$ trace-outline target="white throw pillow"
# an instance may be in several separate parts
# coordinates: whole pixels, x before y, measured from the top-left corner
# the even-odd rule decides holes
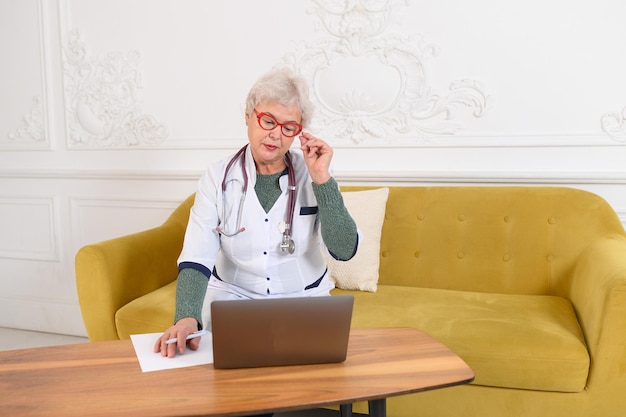
[[[385,187],[371,190],[342,192],[345,205],[355,221],[362,235],[362,240],[357,254],[351,259],[347,261],[338,261],[334,259],[324,250],[323,252],[328,265],[331,279],[337,288],[349,290],[357,290],[373,292],[377,291],[377,286],[379,275],[380,253],[380,241],[389,189]]]

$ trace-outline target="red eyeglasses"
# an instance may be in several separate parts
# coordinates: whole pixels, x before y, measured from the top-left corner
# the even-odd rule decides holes
[[[287,137],[293,137],[299,134],[302,130],[302,125],[298,123],[294,122],[290,122],[280,123],[270,114],[262,112],[263,113],[258,113],[256,109],[253,110],[257,118],[258,123],[261,128],[268,131],[275,129],[275,128],[280,125],[282,134]]]

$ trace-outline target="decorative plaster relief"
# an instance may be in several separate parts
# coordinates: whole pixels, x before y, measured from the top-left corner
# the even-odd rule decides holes
[[[22,120],[22,125],[8,134],[8,139],[13,142],[35,142],[39,143],[47,141],[44,128],[44,110],[41,97],[33,97],[33,103],[29,113],[24,116]]]
[[[73,30],[69,34],[65,43],[63,59],[69,147],[131,147],[160,144],[168,135],[168,127],[151,115],[142,113],[140,102],[142,85],[140,72],[138,68],[140,54],[137,50],[126,53],[114,51],[95,57],[90,56],[86,44],[81,41],[79,31]]]
[[[626,107],[624,107],[620,113],[612,112],[614,113],[607,113],[602,116],[601,122],[602,130],[611,138],[619,142],[626,142]]]
[[[406,36],[389,31],[392,12],[398,11],[393,7],[401,0],[347,0],[343,2],[328,0],[313,0],[314,5],[310,11],[317,19],[317,26],[327,33],[330,37],[298,43],[296,51],[284,57],[284,62],[312,82],[312,99],[316,102],[319,113],[315,118],[316,130],[338,142],[343,141],[361,143],[371,139],[390,142],[399,137],[424,139],[429,136],[453,134],[464,127],[455,118],[456,109],[463,106],[469,108],[475,117],[481,117],[485,111],[488,98],[478,81],[465,79],[451,82],[448,93],[435,91],[429,76],[429,59],[436,55],[436,46],[425,42],[421,36]]]

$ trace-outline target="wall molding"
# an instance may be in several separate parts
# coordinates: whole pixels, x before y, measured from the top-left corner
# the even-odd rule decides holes
[[[37,147],[49,147],[45,127],[45,111],[43,101],[39,95],[32,98],[32,105],[30,111],[23,116],[21,125],[8,134],[8,138],[9,142],[4,144],[3,148],[8,148],[10,143],[15,147],[19,147],[25,150],[30,150],[34,148],[34,145],[41,144]]]
[[[44,297],[32,295],[22,297],[2,295],[0,299],[0,327],[8,327],[22,329],[80,336],[86,336],[79,305],[75,298],[66,298]],[[29,314],[16,314],[16,312],[29,312]]]
[[[595,147],[599,148],[614,147],[624,148],[626,139],[622,142],[613,139],[602,133],[560,132],[542,132],[513,134],[509,132],[490,132],[460,133],[427,138],[408,135],[404,137],[394,137],[383,143],[372,140],[356,143],[349,140],[338,140],[325,136],[324,132],[311,129],[317,136],[326,140],[336,149],[423,149],[486,148],[537,148],[570,147]],[[246,139],[240,136],[197,139],[170,137],[159,144],[144,144],[125,148],[124,151],[173,150],[195,151],[230,150],[234,152],[238,149],[232,144],[244,144]],[[71,151],[85,150],[110,151],[120,150],[119,146],[110,146],[104,147],[76,145],[71,147]]]
[[[49,10],[48,0],[35,0],[37,4],[37,12],[38,46],[40,62],[40,70],[41,92],[32,97],[31,106],[22,117],[20,125],[7,132],[7,137],[0,140],[0,150],[51,150],[49,118],[48,101],[48,94],[51,65],[49,57],[50,46],[47,35],[49,23],[52,17]]]
[[[518,135],[505,132],[472,133],[467,130],[458,116],[462,113],[478,118],[484,117],[493,104],[482,80],[463,78],[449,80],[448,88],[438,90],[432,83],[432,64],[440,48],[423,34],[399,34],[396,16],[403,15],[409,2],[401,0],[335,2],[330,0],[310,0],[307,10],[319,34],[310,40],[294,43],[294,49],[286,52],[282,59],[283,63],[298,69],[310,81],[319,116],[313,120],[315,132],[338,148],[423,147],[623,146],[626,142],[626,111],[603,114],[598,131],[587,134],[561,132],[536,132]],[[205,138],[171,137],[167,123],[141,110],[141,91],[140,52],[134,49],[127,51],[105,51],[93,54],[79,32],[80,28],[72,27],[70,0],[59,0],[60,37],[64,39],[63,50],[64,79],[70,86],[81,74],[78,69],[112,66],[113,61],[122,64],[115,78],[99,86],[114,89],[121,84],[134,93],[134,102],[126,96],[98,97],[66,92],[66,123],[69,149],[205,149],[205,144],[222,149],[232,147],[231,139],[209,136]],[[114,120],[101,109],[108,105],[122,115]],[[337,74],[344,85],[330,84]],[[81,81],[87,85],[94,82],[92,78]],[[83,59],[82,63],[70,62],[77,57]],[[45,10],[47,1],[37,0]],[[345,72],[352,75],[346,79]]]
[[[392,138],[383,146],[370,142],[359,144],[358,149],[378,149],[382,148],[409,149],[418,148],[422,149],[435,148],[457,149],[466,148],[528,148],[579,147],[623,147],[625,143],[619,143],[606,137],[606,135],[594,133],[566,132],[538,132],[530,134],[512,134],[508,132],[488,132],[460,133],[452,135],[444,135],[436,137],[422,138],[408,136],[404,138]],[[356,148],[354,144],[343,142],[331,144],[337,149]]]
[[[487,185],[492,184],[496,185],[509,184],[550,185],[597,184],[626,185],[626,173],[611,173],[597,172],[593,173],[559,172],[515,171],[482,171],[411,171],[355,172],[335,171],[335,176],[339,182],[346,183],[379,184],[404,184],[408,185],[430,183],[446,185],[457,184],[465,185],[482,184]]]
[[[79,197],[70,197],[70,206],[73,240],[76,252],[80,247],[94,242],[112,238],[117,236],[147,229],[157,226],[159,222],[154,223],[146,220],[155,214],[154,218],[158,218],[164,221],[174,210],[181,203],[180,199],[172,198],[168,199],[156,198],[133,198],[115,197],[101,198]],[[122,226],[119,230],[112,226],[118,223]],[[109,225],[103,228],[102,224]],[[117,235],[114,230],[119,231]]]
[[[509,183],[514,184],[526,183],[531,184],[609,184],[626,185],[626,172],[576,172],[554,171],[545,172],[539,171],[434,171],[405,170],[399,171],[355,171],[335,170],[334,175],[337,180],[343,183],[368,183],[375,184],[382,183],[415,184],[420,183],[503,184]],[[205,170],[84,170],[0,170],[0,179],[32,179],[79,180],[142,181],[153,181],[196,182]]]
[[[621,112],[612,112],[606,113],[602,116],[601,123],[602,130],[612,139],[623,144],[626,143],[626,107],[624,107]]]
[[[350,142],[355,144],[372,143],[383,145],[394,140],[423,142],[426,138],[453,134],[463,129],[463,125],[456,117],[457,111],[466,109],[475,117],[482,117],[487,109],[488,96],[480,82],[472,79],[451,80],[448,91],[439,91],[433,86],[430,74],[430,60],[437,55],[438,47],[420,34],[408,36],[394,32],[392,15],[400,13],[398,6],[406,6],[406,1],[390,0],[374,3],[364,0],[337,3],[326,0],[313,0],[313,7],[308,11],[316,20],[316,25],[323,33],[317,40],[298,42],[296,50],[283,57],[284,62],[309,80],[313,100],[316,104],[319,116],[314,120],[312,130],[335,142]]]
[[[6,224],[7,230],[0,230],[0,258],[39,261],[59,261],[60,238],[58,234],[58,205],[55,197],[29,197],[1,195],[0,200],[0,211],[5,219],[11,219],[10,224]],[[32,224],[39,223],[40,228],[33,229]],[[29,218],[23,216],[28,212]],[[36,214],[40,217],[32,216]]]
[[[128,181],[135,180],[158,181],[197,181],[202,172],[202,170],[114,170],[94,170],[74,169],[70,170],[62,169],[40,170],[25,170],[17,169],[7,170],[0,169],[0,179],[33,179],[76,180],[101,180]]]
[[[143,113],[141,103],[142,78],[139,68],[140,53],[134,49],[128,52],[112,51],[96,56],[92,55],[77,29],[72,29],[65,37],[63,48],[63,64],[66,111],[66,121],[69,148],[131,148],[145,145],[156,146],[165,140],[169,134],[167,125],[159,121],[155,116]]]

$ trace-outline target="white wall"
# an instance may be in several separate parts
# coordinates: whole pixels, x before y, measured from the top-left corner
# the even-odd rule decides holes
[[[0,0],[0,293],[0,325],[84,335],[74,285],[73,257],[82,245],[155,226],[195,188],[196,179],[209,162],[226,156],[244,143],[243,102],[250,86],[261,73],[276,65],[292,65],[310,80],[318,110],[311,131],[335,145],[335,173],[340,183],[415,184],[530,184],[563,185],[586,189],[604,196],[626,222],[626,48],[625,3],[621,0],[566,0],[511,2],[493,0],[263,1],[239,0]]]

